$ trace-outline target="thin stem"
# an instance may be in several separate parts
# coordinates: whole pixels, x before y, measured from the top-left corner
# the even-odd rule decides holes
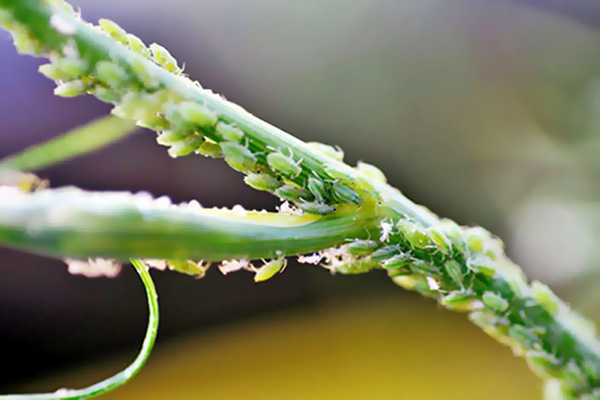
[[[30,171],[53,165],[99,149],[121,139],[135,130],[136,126],[132,121],[120,119],[112,116],[106,116],[93,121],[88,124],[74,129],[39,145],[33,146],[7,158],[0,160],[0,170],[4,168],[22,171]]]
[[[146,333],[144,339],[142,346],[136,358],[130,365],[120,372],[97,383],[83,389],[60,389],[52,393],[27,394],[21,395],[4,395],[0,396],[0,400],[43,400],[47,399],[74,400],[91,398],[105,393],[125,384],[133,378],[139,372],[146,362],[153,348],[157,336],[159,320],[159,311],[158,298],[154,284],[146,266],[139,260],[130,260],[133,266],[143,282],[146,293],[149,311],[149,315]]]

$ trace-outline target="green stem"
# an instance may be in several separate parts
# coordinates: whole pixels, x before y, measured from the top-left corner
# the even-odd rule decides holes
[[[45,190],[29,194],[12,190],[0,199],[0,242],[9,246],[54,256],[84,258],[99,256],[123,259],[130,257],[164,259],[199,259],[217,261],[234,258],[258,259],[308,253],[345,243],[352,238],[364,238],[377,229],[378,221],[371,207],[363,206],[360,211],[343,209],[326,217],[287,215],[242,210],[204,209],[197,205],[170,206],[167,198],[154,200],[148,194],[110,193],[91,193],[72,188]]]
[[[159,320],[159,311],[158,298],[154,284],[150,275],[145,265],[139,260],[131,260],[131,262],[142,281],[144,285],[146,293],[149,311],[149,315],[147,328],[143,343],[139,353],[135,359],[130,365],[120,372],[97,383],[83,389],[60,389],[56,392],[50,393],[27,394],[21,395],[4,395],[0,396],[0,400],[43,400],[47,399],[74,400],[91,398],[105,393],[125,384],[137,375],[146,362],[153,348],[157,336]]]
[[[106,116],[74,129],[60,136],[38,145],[30,147],[15,155],[0,160],[0,169],[4,168],[22,171],[30,171],[53,165],[99,149],[121,139],[135,130],[136,126],[132,121],[122,119],[111,116]]]

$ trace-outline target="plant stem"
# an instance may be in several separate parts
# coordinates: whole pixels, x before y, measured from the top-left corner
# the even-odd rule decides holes
[[[146,266],[139,260],[131,260],[131,263],[143,282],[146,293],[149,311],[149,315],[147,328],[143,343],[138,355],[130,365],[120,372],[95,384],[83,389],[60,389],[52,393],[44,393],[20,395],[0,395],[0,400],[44,400],[48,399],[73,400],[85,399],[97,396],[112,390],[128,382],[139,372],[146,362],[153,348],[157,336],[159,320],[159,312],[158,297],[154,284]]]

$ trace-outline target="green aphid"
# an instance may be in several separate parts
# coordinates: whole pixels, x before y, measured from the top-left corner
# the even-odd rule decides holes
[[[170,146],[183,141],[185,141],[193,134],[189,131],[181,130],[175,130],[171,131],[165,131],[159,134],[156,139],[158,144],[165,146]]]
[[[111,89],[104,87],[100,86],[96,86],[93,90],[93,95],[99,100],[106,103],[113,104],[117,103],[122,99],[121,95],[117,92]]]
[[[527,348],[540,341],[538,337],[533,330],[520,325],[514,325],[509,327],[508,333],[509,337],[519,344],[523,347]]]
[[[469,259],[468,264],[469,268],[477,274],[482,275],[486,277],[491,278],[495,277],[496,273],[497,273],[496,269],[493,264],[490,260],[484,259],[478,258],[480,259]]]
[[[455,291],[445,296],[440,299],[440,304],[444,307],[451,310],[456,311],[464,312],[471,311],[479,307],[483,304],[478,300],[474,293],[470,291]]]
[[[287,184],[278,188],[275,192],[277,196],[284,200],[295,202],[297,202],[302,200],[306,201],[313,200],[312,194],[306,190],[296,185]]]
[[[386,269],[394,269],[392,270],[401,269],[405,269],[411,272],[410,268],[408,268],[411,262],[411,257],[406,254],[397,254],[386,260],[381,265]]]
[[[333,181],[338,181],[351,187],[357,187],[358,182],[353,175],[353,169],[344,165],[340,163],[333,163],[325,165],[325,172],[331,177]]]
[[[75,80],[67,82],[58,85],[54,90],[54,94],[62,97],[69,98],[74,97],[85,94],[87,91],[87,86],[80,80]]]
[[[223,156],[223,151],[222,153],[221,146],[217,143],[207,139],[197,148],[196,153],[206,157],[215,158],[219,158]]]
[[[548,312],[552,314],[556,313],[559,309],[562,302],[547,285],[543,284],[538,281],[534,281],[530,284],[535,298]]]
[[[408,220],[403,219],[397,222],[397,226],[401,233],[411,246],[417,249],[424,249],[432,245],[432,241],[429,236],[426,230],[420,226]]]
[[[440,252],[446,256],[452,255],[452,243],[440,229],[436,227],[431,227],[427,229],[428,235],[435,245]]]
[[[274,259],[266,263],[259,268],[255,270],[254,282],[260,282],[265,281],[271,278],[276,274],[283,271],[288,261],[283,257]]]
[[[482,296],[482,300],[485,305],[491,309],[497,312],[502,312],[506,311],[509,307],[509,302],[501,296],[495,293],[490,291],[485,291]]]
[[[244,132],[238,128],[232,125],[223,122],[219,122],[216,126],[216,133],[225,141],[237,143],[241,143],[244,137]]]
[[[175,143],[169,148],[168,153],[172,158],[182,157],[190,154],[196,151],[201,144],[202,144],[203,138],[198,136],[194,136],[196,137],[192,137],[185,141]]]
[[[379,246],[379,242],[372,240],[354,240],[354,241],[346,245],[346,250],[351,254],[357,256],[364,256],[372,254]]]
[[[41,74],[50,79],[56,81],[65,79],[65,75],[56,65],[49,63],[38,66],[38,70]]]
[[[161,115],[156,115],[151,118],[136,121],[137,126],[149,129],[155,131],[165,131],[169,129],[171,125],[168,120]]]
[[[153,59],[160,65],[170,72],[177,74],[181,73],[181,70],[177,64],[176,60],[170,53],[167,49],[157,43],[153,43],[149,46],[151,51]]]
[[[333,184],[333,192],[337,199],[339,199],[341,202],[353,204],[359,206],[363,204],[363,200],[357,192],[344,184],[337,182]]]
[[[217,124],[218,118],[216,113],[205,106],[192,102],[186,101],[178,104],[176,108],[178,113],[185,122],[191,124],[196,128],[200,128],[202,130],[210,130]]]
[[[462,271],[461,265],[456,261],[451,259],[444,263],[444,268],[452,281],[458,285],[462,286],[464,278]]]
[[[110,36],[114,39],[127,46],[128,42],[127,32],[117,24],[113,21],[103,18],[99,20],[99,26]]]
[[[277,178],[269,174],[260,174],[252,173],[244,177],[244,182],[251,187],[257,190],[273,192],[281,186],[282,182]]]
[[[530,368],[538,375],[554,378],[560,378],[562,374],[561,364],[555,356],[542,350],[537,351],[535,350],[525,352],[525,358]]]
[[[336,210],[335,208],[329,205],[321,203],[313,202],[301,202],[296,203],[297,207],[303,211],[310,214],[327,215],[335,212]]]
[[[81,78],[83,76],[87,73],[86,63],[78,58],[75,59],[71,58],[62,58],[57,60],[55,64],[58,69],[62,72],[63,76],[62,80],[69,80]]]
[[[327,193],[324,183],[318,178],[311,176],[309,176],[307,184],[307,188],[318,202],[322,203],[326,203]]]
[[[167,260],[167,265],[169,269],[188,275],[194,276],[200,278],[204,277],[208,268],[209,267],[202,262],[198,262],[191,260]]]
[[[128,33],[127,36],[129,47],[130,49],[145,58],[150,59],[151,55],[150,50],[146,46],[142,40],[136,36],[132,34]]]
[[[360,161],[357,164],[357,170],[368,177],[368,178],[381,183],[387,183],[387,179],[384,173],[380,169],[373,165]]]
[[[338,161],[343,161],[344,153],[342,149],[338,147],[332,147],[332,146],[317,142],[309,142],[305,144],[314,152],[318,152],[334,159]]]
[[[233,169],[244,173],[249,172],[256,167],[256,156],[247,148],[241,144],[229,142],[221,142],[220,146],[226,161]]]
[[[135,56],[130,60],[129,65],[135,74],[140,83],[147,89],[155,89],[159,87],[160,83],[158,79],[151,71],[146,64],[145,60],[139,56]]]
[[[416,274],[427,276],[439,275],[439,270],[435,266],[430,263],[418,259],[416,260],[412,260],[410,266],[411,270]]]
[[[292,158],[278,152],[274,152],[267,155],[266,159],[269,166],[272,170],[280,174],[289,179],[292,179],[296,177],[301,173],[302,169],[299,164],[295,162]]]
[[[444,235],[450,240],[454,247],[456,247],[459,251],[464,252],[467,250],[467,244],[461,227],[453,221],[448,219],[442,219],[439,227]]]
[[[116,89],[124,87],[127,83],[128,77],[127,73],[120,67],[114,63],[107,61],[100,61],[96,66],[96,74],[99,79],[104,83],[109,86]]]
[[[397,245],[390,245],[381,248],[373,252],[370,257],[373,261],[382,262],[391,258],[401,253],[401,248]]]

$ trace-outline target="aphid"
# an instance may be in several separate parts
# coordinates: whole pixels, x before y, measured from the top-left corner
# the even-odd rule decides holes
[[[444,267],[450,278],[458,285],[462,285],[464,277],[462,271],[461,265],[457,261],[453,260],[449,260],[444,263]]]
[[[333,184],[333,191],[336,197],[341,201],[347,203],[353,204],[359,206],[363,204],[363,200],[356,191],[343,184],[337,182]]]
[[[317,201],[321,203],[325,203],[327,195],[325,186],[321,180],[310,175],[308,179],[307,186],[308,190],[312,193]]]
[[[397,245],[389,245],[391,246],[386,246],[379,249],[373,252],[370,257],[373,261],[377,261],[379,262],[384,261],[392,257],[401,253],[400,247]]]
[[[244,132],[238,128],[232,125],[223,122],[219,122],[216,127],[216,132],[223,140],[236,143],[241,143],[244,137]]]
[[[321,153],[338,161],[343,161],[344,153],[342,149],[338,147],[332,147],[332,146],[317,142],[308,142],[307,145],[312,151]]]
[[[111,20],[102,18],[98,21],[99,25],[109,36],[125,45],[129,44],[128,43],[127,32],[122,28],[118,24]]]
[[[404,219],[398,220],[397,226],[404,237],[409,243],[413,247],[419,249],[423,249],[431,245],[431,240],[425,229],[418,225],[410,221]]]
[[[198,136],[195,136],[185,141],[174,143],[168,150],[168,154],[173,158],[182,157],[188,155],[192,153],[202,144],[203,138]]]
[[[244,177],[244,180],[246,184],[255,189],[263,191],[274,191],[282,185],[281,181],[275,177],[269,174],[256,174],[252,173]]]
[[[375,166],[361,161],[357,162],[357,170],[365,175],[370,179],[374,180],[381,183],[386,183],[387,179],[383,172]]]
[[[509,327],[508,333],[509,337],[524,347],[531,347],[535,342],[536,344],[539,340],[536,334],[532,330],[520,325],[514,325]]]
[[[219,144],[225,157],[225,161],[234,169],[240,172],[247,172],[256,166],[256,157],[249,149],[238,143],[224,142]]]
[[[327,174],[331,177],[333,181],[338,181],[350,187],[356,187],[358,182],[353,175],[353,169],[342,164],[338,163],[330,163],[325,166],[325,170]]]
[[[337,210],[333,207],[327,204],[312,202],[304,202],[302,201],[297,203],[297,206],[303,211],[312,214],[324,215],[331,214]]]
[[[141,57],[135,56],[130,60],[129,64],[131,68],[135,74],[138,80],[148,89],[153,89],[157,88],[160,84],[159,80],[152,73],[147,67],[146,62]]]
[[[482,296],[482,300],[485,305],[491,309],[498,312],[503,312],[507,310],[509,306],[508,301],[501,296],[495,293],[490,291],[485,291]]]
[[[467,244],[464,237],[463,232],[461,227],[453,221],[448,219],[442,219],[441,221],[440,228],[442,232],[452,243],[460,252],[465,252],[467,248]]]
[[[150,51],[146,46],[141,39],[136,36],[132,34],[128,33],[127,36],[129,47],[131,50],[137,53],[145,58],[150,59],[151,55]]]
[[[455,291],[445,296],[440,299],[440,304],[444,307],[456,311],[471,311],[483,308],[483,303],[477,299],[474,293],[469,291]]]
[[[192,102],[186,102],[181,103],[176,107],[179,114],[186,122],[202,129],[212,129],[217,124],[218,118],[215,112],[202,105]]]
[[[535,299],[550,313],[554,314],[558,311],[561,303],[561,301],[548,286],[538,281],[532,281],[531,286]]]
[[[479,227],[471,227],[466,230],[465,235],[469,251],[472,253],[482,253],[484,250],[486,241],[492,239],[491,235],[488,231],[483,228]]]
[[[106,103],[115,104],[120,101],[121,97],[119,93],[107,88],[100,86],[96,86],[93,90],[93,95],[99,100]]]
[[[444,234],[441,230],[436,227],[431,227],[427,229],[427,233],[439,251],[446,256],[450,256],[452,253],[452,244],[448,238]]]
[[[182,273],[200,278],[204,277],[210,265],[211,264],[206,264],[202,261],[198,262],[191,260],[167,260],[167,265],[169,269]]]
[[[272,170],[281,174],[287,178],[292,179],[296,177],[301,173],[302,169],[292,158],[278,152],[274,152],[267,155],[266,159],[269,166]]]
[[[170,127],[170,123],[161,115],[156,115],[152,117],[147,119],[137,121],[136,124],[141,127],[149,129],[155,131],[167,131]]]
[[[62,80],[69,80],[76,79],[80,78],[86,74],[86,63],[78,58],[61,58],[55,62],[57,68],[62,72],[63,76]]]
[[[486,277],[492,278],[496,275],[497,271],[492,262],[486,259],[478,258],[474,259],[468,259],[468,267],[476,273],[482,275]]]
[[[54,94],[58,96],[69,98],[78,96],[86,93],[87,88],[85,84],[80,80],[75,80],[67,82],[58,85],[54,90]]]
[[[302,200],[313,200],[312,194],[306,190],[300,187],[295,185],[288,184],[280,187],[274,193],[279,197],[284,200],[295,202]]]
[[[415,274],[428,276],[433,275],[439,275],[439,270],[435,266],[429,263],[422,260],[412,260],[410,267]]]
[[[168,71],[177,74],[181,73],[181,70],[177,63],[176,59],[172,56],[168,50],[162,46],[156,43],[153,43],[149,46],[152,53],[152,56],[154,60]]]
[[[107,61],[100,61],[96,66],[96,74],[99,79],[103,82],[109,86],[113,88],[119,88],[125,86],[128,77],[125,71],[120,67],[114,63]]]
[[[223,156],[223,153],[219,144],[207,139],[196,149],[196,153],[206,157],[219,158]]]
[[[387,269],[404,269],[410,265],[411,259],[408,255],[404,254],[398,254],[386,260],[382,264],[382,266]]]
[[[561,377],[562,372],[561,369],[561,365],[558,359],[553,355],[544,351],[540,350],[541,351],[530,350],[525,353],[525,358],[529,367],[535,372],[540,375],[544,375],[557,378]]]
[[[345,246],[346,250],[351,254],[357,256],[363,256],[368,255],[372,253],[379,247],[379,243],[377,241],[369,240],[355,240]]]
[[[64,74],[56,65],[49,63],[38,66],[38,70],[39,72],[46,77],[52,80],[62,80],[65,78]]]
[[[184,141],[192,134],[188,131],[180,130],[174,130],[172,131],[165,131],[159,134],[156,139],[158,144],[166,146],[170,146],[180,142]]]
[[[255,282],[261,282],[272,278],[275,274],[279,272],[283,272],[288,261],[283,257],[280,258],[274,259],[266,263],[261,267],[256,269],[254,279]]]

